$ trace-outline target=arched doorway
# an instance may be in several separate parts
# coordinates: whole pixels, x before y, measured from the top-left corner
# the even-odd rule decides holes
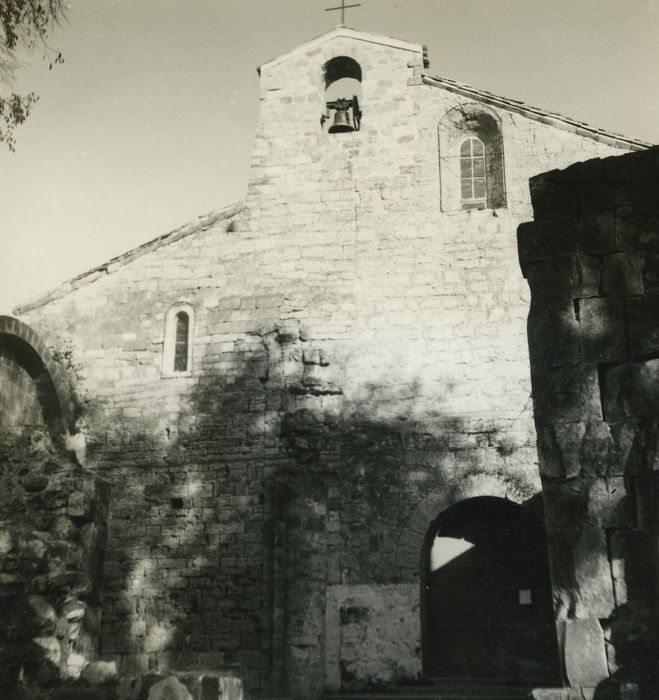
[[[544,528],[532,504],[522,506],[502,498],[477,497],[465,500],[445,510],[432,524],[425,538],[422,556],[421,597],[423,668],[425,677],[439,679],[458,677],[477,680],[492,679],[549,683],[558,681],[558,658]]]

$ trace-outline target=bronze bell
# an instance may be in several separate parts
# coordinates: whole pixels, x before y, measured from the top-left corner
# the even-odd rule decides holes
[[[328,133],[334,133],[353,132],[355,130],[351,123],[349,114],[347,109],[337,109],[335,112],[333,125],[329,128]]]

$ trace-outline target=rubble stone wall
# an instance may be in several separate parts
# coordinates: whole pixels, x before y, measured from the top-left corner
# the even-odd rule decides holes
[[[102,568],[110,497],[109,484],[82,468],[73,453],[66,449],[62,433],[56,431],[69,421],[60,407],[66,404],[67,386],[58,384],[66,372],[53,366],[54,360],[31,329],[14,319],[0,317],[0,379],[3,389],[0,399],[0,594],[0,695],[10,697],[22,690],[25,697],[41,697],[40,692],[63,682],[77,679],[96,654],[100,632]]]
[[[528,331],[539,466],[542,479],[556,615],[566,683],[576,687],[602,687],[626,680],[657,689],[659,578],[657,547],[659,509],[657,471],[658,420],[659,312],[659,149],[574,164],[564,170],[547,172],[530,180],[535,220],[518,227],[519,259],[532,293]]]
[[[421,670],[420,640],[410,621],[420,613],[418,593],[406,601],[406,660],[382,676],[382,666],[353,664],[354,640],[338,651],[325,621],[342,615],[327,587],[375,587],[383,595],[418,584],[420,554],[426,531],[437,514],[418,509],[423,502],[449,502],[461,483],[474,484],[477,495],[519,494],[521,501],[539,492],[525,325],[529,294],[517,269],[515,230],[531,213],[527,182],[530,175],[584,158],[620,152],[620,148],[573,129],[563,129],[421,82],[422,47],[339,36],[261,67],[261,110],[245,204],[204,218],[72,282],[21,311],[41,334],[71,349],[84,377],[79,390],[86,402],[87,466],[113,483],[112,527],[109,534],[101,650],[126,673],[238,663],[249,692],[309,698],[319,695],[329,679],[381,682],[412,680]],[[500,128],[504,152],[506,207],[450,211],[441,205],[441,178],[456,172],[451,153],[443,151],[437,130],[448,111],[489,113]],[[330,135],[319,123],[325,108],[323,66],[333,55],[356,59],[362,67],[362,127],[360,132]],[[164,321],[169,307],[183,301],[195,307],[192,368],[180,376],[162,376]],[[366,638],[365,658],[374,658],[381,643],[398,650],[397,629],[383,625],[381,638]],[[374,619],[395,603],[377,595],[363,598]]]

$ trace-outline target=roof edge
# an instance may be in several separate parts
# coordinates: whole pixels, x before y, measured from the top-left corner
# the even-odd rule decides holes
[[[180,227],[127,251],[120,255],[112,258],[104,263],[63,282],[44,294],[13,309],[12,313],[17,316],[36,309],[104,276],[112,273],[121,267],[147,254],[195,233],[209,229],[215,224],[223,220],[229,219],[245,209],[246,205],[241,201],[202,216]]]
[[[517,113],[545,124],[550,125],[617,147],[635,150],[643,150],[653,146],[650,142],[601,129],[580,121],[508,98],[475,88],[467,84],[428,73],[423,73],[421,77],[424,84],[437,87],[442,87],[452,92],[495,106]]]
[[[286,61],[295,56],[305,52],[333,38],[342,37],[356,39],[367,42],[379,44],[413,52],[423,53],[423,45],[418,43],[406,41],[383,35],[373,34],[350,28],[340,24],[332,30],[321,35],[261,64],[257,67],[257,71],[260,75],[262,69],[267,66],[269,67]]]

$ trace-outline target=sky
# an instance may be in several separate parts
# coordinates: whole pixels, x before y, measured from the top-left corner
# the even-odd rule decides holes
[[[323,11],[340,3],[335,0],[70,0],[67,20],[49,35],[49,46],[64,54],[64,64],[49,69],[42,48],[24,57],[13,90],[19,92],[35,91],[41,96],[27,122],[16,131],[16,153],[0,144],[0,314],[10,310],[78,274],[208,212],[240,200],[245,194],[252,143],[258,117],[258,65],[336,27],[341,13]],[[346,26],[428,45],[431,72],[604,128],[659,144],[659,0],[363,0],[361,7],[346,10]]]

